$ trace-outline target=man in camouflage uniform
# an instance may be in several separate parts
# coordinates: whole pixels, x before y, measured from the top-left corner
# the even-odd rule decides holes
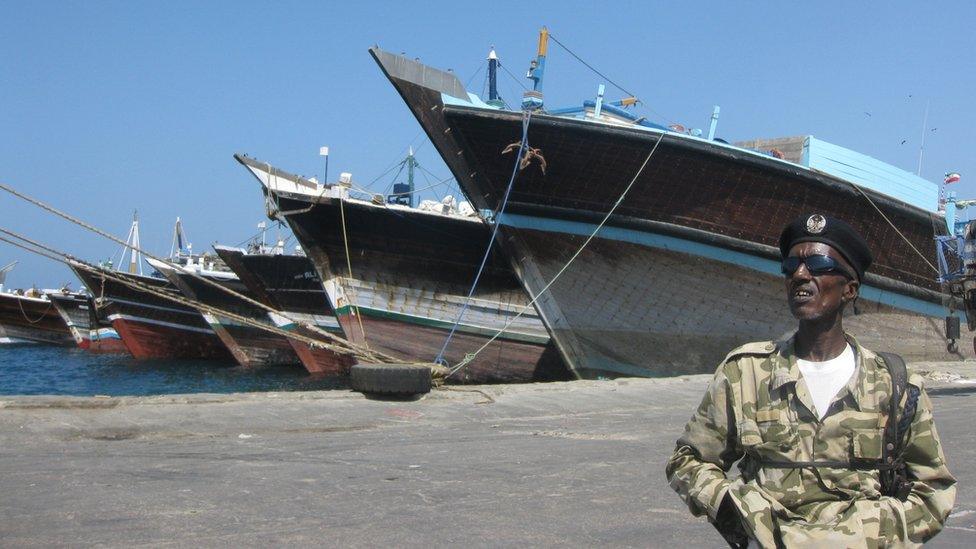
[[[860,547],[915,546],[939,533],[955,501],[955,480],[948,471],[929,402],[918,375],[910,374],[902,406],[913,396],[914,416],[906,410],[903,458],[910,487],[904,500],[882,494],[878,464],[882,462],[884,439],[892,381],[883,359],[842,331],[844,305],[856,298],[860,280],[872,259],[864,240],[844,222],[817,214],[800,218],[785,229],[780,241],[790,309],[799,320],[799,331],[784,341],[750,343],[732,351],[719,367],[667,465],[668,480],[696,516],[706,515],[732,546],[793,547]],[[854,352],[853,374],[820,414],[809,391],[815,381],[801,375],[798,360],[827,361],[849,349]],[[742,475],[732,480],[725,474],[737,460]]]

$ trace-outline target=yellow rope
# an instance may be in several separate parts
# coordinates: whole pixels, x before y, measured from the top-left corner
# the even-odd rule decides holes
[[[340,213],[345,252],[347,261],[348,276],[350,281],[349,287],[351,287],[353,277],[351,265],[351,256],[348,241],[344,211],[344,198],[338,198],[340,205]],[[350,300],[350,308],[355,308],[355,313],[363,338],[363,344],[367,350],[369,347],[360,312],[358,305],[347,295]]]

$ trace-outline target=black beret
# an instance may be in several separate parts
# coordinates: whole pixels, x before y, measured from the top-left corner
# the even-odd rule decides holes
[[[784,228],[779,239],[779,249],[784,259],[795,244],[806,242],[821,242],[829,245],[842,255],[857,272],[859,280],[863,279],[864,273],[872,263],[873,258],[869,247],[864,238],[845,222],[841,220],[827,215],[814,213],[799,217]]]

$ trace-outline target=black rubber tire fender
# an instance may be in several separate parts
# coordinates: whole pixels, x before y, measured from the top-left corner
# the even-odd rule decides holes
[[[413,395],[430,393],[432,386],[431,368],[425,365],[396,363],[393,364],[356,364],[351,367],[350,374],[350,384],[352,389],[359,392],[384,395]]]

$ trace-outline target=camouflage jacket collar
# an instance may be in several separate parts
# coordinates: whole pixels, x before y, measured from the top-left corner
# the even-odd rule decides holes
[[[769,387],[770,391],[775,391],[787,384],[793,383],[795,393],[802,403],[810,410],[814,410],[813,402],[799,369],[795,349],[795,333],[789,337],[776,343],[776,350],[771,357],[773,361],[773,368]],[[868,391],[870,384],[868,378],[874,370],[877,357],[874,353],[860,346],[852,335],[845,333],[845,337],[852,347],[855,355],[855,372],[845,387],[843,395],[835,398],[846,398],[858,411],[864,411],[865,407],[872,409],[877,408],[872,404],[878,396]]]

